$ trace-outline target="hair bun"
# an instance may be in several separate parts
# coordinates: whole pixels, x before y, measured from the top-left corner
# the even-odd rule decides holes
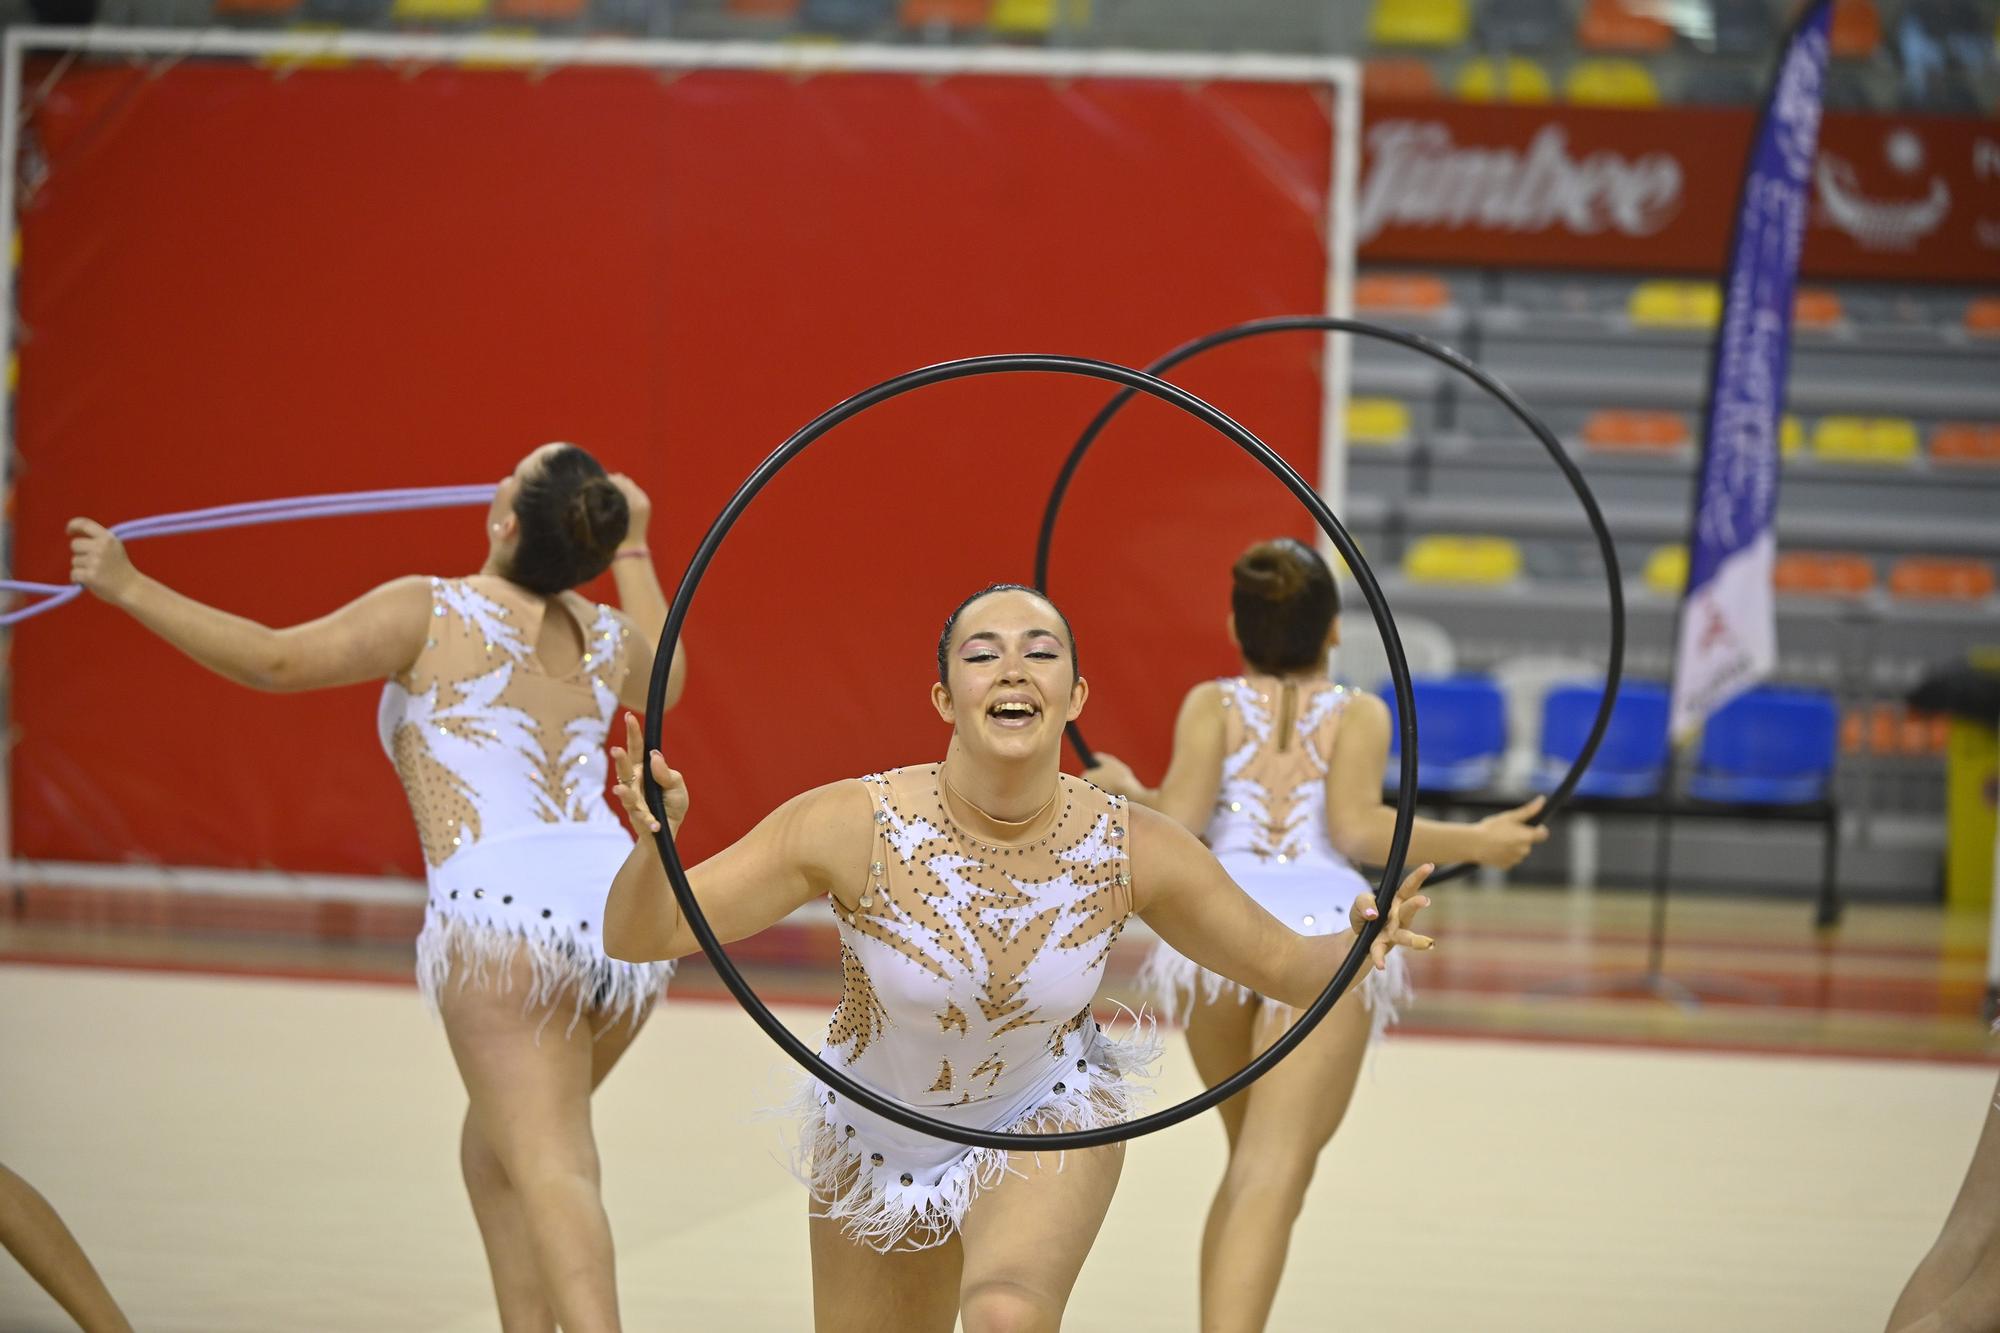
[[[1301,593],[1307,580],[1307,571],[1297,559],[1277,542],[1264,542],[1252,547],[1233,566],[1232,573],[1236,588],[1242,593],[1270,602],[1288,601]]]
[[[567,536],[579,549],[600,557],[612,552],[625,537],[630,521],[628,502],[616,485],[603,475],[588,477],[573,493],[564,509],[563,524]]]

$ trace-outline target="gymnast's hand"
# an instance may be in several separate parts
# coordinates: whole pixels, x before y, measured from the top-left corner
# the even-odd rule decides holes
[[[1547,798],[1538,795],[1522,805],[1482,819],[1475,826],[1480,835],[1482,851],[1475,859],[1481,864],[1506,869],[1516,865],[1549,836],[1549,828],[1528,822],[1543,810]]]
[[[628,711],[625,715],[625,747],[611,747],[613,770],[618,780],[613,790],[621,802],[635,831],[642,828],[658,833],[660,826],[645,801],[641,773],[633,756],[643,751],[643,736],[636,716]],[[650,757],[651,776],[662,791],[662,802],[676,836],[685,819],[689,805],[688,791],[681,775],[669,767],[660,751],[653,750]]]
[[[71,582],[81,585],[103,601],[119,606],[139,579],[139,574],[128,558],[123,542],[107,528],[87,518],[78,517],[70,520],[66,527],[72,551]]]
[[[625,473],[612,473],[608,478],[626,499],[629,515],[627,531],[620,547],[631,549],[644,547],[651,514],[650,499],[642,488]]]
[[[1124,761],[1100,750],[1095,756],[1096,763],[1084,770],[1083,777],[1106,792],[1135,799],[1146,791],[1144,785]]]
[[[1377,971],[1386,968],[1389,951],[1396,946],[1427,952],[1435,947],[1435,939],[1414,933],[1409,928],[1423,908],[1430,905],[1431,899],[1416,892],[1436,867],[1425,863],[1409,873],[1396,893],[1387,924],[1371,945],[1370,959]],[[1350,925],[1357,934],[1378,915],[1373,894],[1364,893],[1357,896],[1350,907]]]

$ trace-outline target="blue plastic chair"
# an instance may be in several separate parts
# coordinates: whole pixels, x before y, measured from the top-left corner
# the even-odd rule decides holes
[[[1705,728],[1697,766],[1688,786],[1689,795],[1699,800],[1749,804],[1804,804],[1825,799],[1838,755],[1839,713],[1833,696],[1821,691],[1767,686],[1743,694],[1713,715]]]
[[[1574,791],[1576,795],[1612,798],[1640,798],[1660,794],[1670,753],[1668,734],[1669,697],[1666,688],[1657,682],[1623,681],[1603,739]],[[1544,697],[1539,761],[1534,780],[1537,791],[1552,791],[1568,772],[1587,739],[1604,691],[1600,685],[1572,684],[1552,687]]]
[[[1505,701],[1499,686],[1489,677],[1468,675],[1447,677],[1417,677],[1411,682],[1418,713],[1418,781],[1424,791],[1473,792],[1490,785],[1506,747]],[[1397,711],[1393,691],[1386,684],[1379,692],[1391,710],[1391,766],[1386,783],[1393,788],[1397,776],[1393,761],[1399,750]]]

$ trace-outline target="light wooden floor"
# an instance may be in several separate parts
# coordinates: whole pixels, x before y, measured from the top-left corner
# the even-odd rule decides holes
[[[1755,992],[1755,1002],[1721,1001],[1686,1011],[1634,993],[1565,994],[1563,984],[1631,976],[1644,970],[1651,911],[1646,895],[1627,892],[1581,893],[1518,885],[1494,892],[1462,881],[1441,887],[1427,923],[1443,947],[1415,962],[1420,1001],[1405,1017],[1410,1029],[1440,1035],[1995,1063],[1998,1049],[1981,1018],[1988,922],[1983,913],[1950,914],[1932,905],[1856,904],[1834,931],[1815,932],[1810,904],[1744,895],[1677,894],[1669,918],[1664,972],[1677,980],[1726,982]],[[365,904],[126,891],[105,892],[28,885],[0,898],[0,962],[66,962],[137,968],[409,983],[422,902]],[[731,948],[763,995],[828,1005],[839,990],[838,949],[828,913],[818,907]],[[1135,921],[1111,959],[1105,996],[1135,1001],[1130,982],[1151,936]],[[683,993],[724,994],[703,959],[684,967]]]
[[[1327,1158],[1296,1239],[1275,1330],[1761,1330],[1873,1333],[1946,1210],[1995,1087],[1990,1066],[1563,1046],[1415,1036],[1389,1042]],[[50,1196],[91,1250],[141,1330],[261,1333],[428,1330],[461,1333],[494,1328],[478,1244],[455,1171],[460,1096],[440,1035],[406,987],[0,965],[0,1157]],[[810,1322],[801,1191],[779,1164],[779,1128],[748,1113],[781,1099],[789,1076],[779,1056],[733,1006],[690,1001],[667,1006],[599,1097],[599,1124],[629,1329],[799,1330]],[[1197,1122],[1134,1144],[1118,1200],[1073,1300],[1071,1330],[1191,1330],[1195,1243],[1222,1154],[1219,1129]],[[67,1327],[57,1311],[0,1256],[0,1331],[31,1333]],[[1161,1091],[1177,1099],[1193,1088],[1192,1072],[1175,1042]],[[786,1010],[797,1030],[817,1035],[825,1008]]]

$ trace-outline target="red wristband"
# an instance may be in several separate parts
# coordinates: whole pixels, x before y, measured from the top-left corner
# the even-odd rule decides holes
[[[648,548],[642,547],[638,548],[622,549],[615,552],[613,559],[644,558],[650,559],[650,552]]]

